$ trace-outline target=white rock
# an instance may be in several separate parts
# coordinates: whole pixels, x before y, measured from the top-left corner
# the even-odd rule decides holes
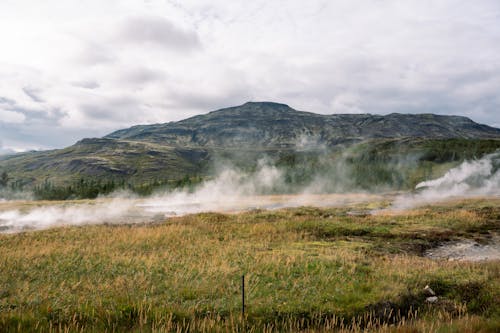
[[[438,301],[438,297],[436,296],[431,296],[433,297],[428,297],[426,298],[426,302],[431,303],[436,303]]]
[[[436,295],[434,291],[431,289],[429,285],[426,285],[423,290],[424,290],[425,293],[429,296],[434,296]]]

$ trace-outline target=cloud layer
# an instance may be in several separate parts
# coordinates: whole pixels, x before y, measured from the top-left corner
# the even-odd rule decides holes
[[[116,129],[139,123],[165,122],[252,100],[270,100],[288,103],[298,109],[322,113],[355,113],[428,112],[465,115],[479,122],[500,127],[500,42],[500,2],[483,0],[470,2],[452,0],[434,1],[289,1],[285,2],[253,1],[164,1],[156,0],[96,1],[36,1],[2,1],[0,5],[0,39],[3,43],[0,55],[0,138],[5,149],[22,149],[64,147],[83,137],[100,136]]]

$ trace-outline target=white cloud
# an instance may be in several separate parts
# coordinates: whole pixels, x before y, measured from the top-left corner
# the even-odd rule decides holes
[[[22,113],[11,111],[5,110],[1,110],[0,108],[0,122],[9,123],[21,123],[25,121],[25,117]]]
[[[298,109],[322,113],[357,112],[381,113],[402,112],[429,112],[466,115],[477,121],[492,124],[500,123],[499,107],[500,40],[500,2],[484,0],[471,2],[444,1],[302,1],[272,2],[259,0],[251,1],[194,0],[176,1],[150,0],[96,1],[39,1],[19,0],[0,2],[0,38],[2,45],[0,56],[0,108],[11,121],[1,132],[0,138],[40,146],[65,146],[82,136],[102,135],[115,129],[139,123],[164,122],[251,100],[270,100],[287,103]],[[42,133],[50,127],[57,140]]]
[[[167,19],[160,16],[150,16],[144,17],[134,16],[126,19],[122,24],[118,38],[129,43],[135,43],[145,47],[149,47],[157,45],[175,51],[182,51],[194,49],[199,47],[199,41],[195,31],[185,31],[178,28]]]
[[[6,155],[10,154],[15,153],[15,151],[7,147],[3,147],[5,146],[3,144],[1,140],[0,142],[0,156],[2,155]]]

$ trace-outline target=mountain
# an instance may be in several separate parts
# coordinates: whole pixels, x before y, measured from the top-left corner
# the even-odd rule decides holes
[[[181,178],[186,174],[195,174],[201,169],[201,165],[208,155],[207,151],[196,149],[187,149],[145,142],[138,142],[98,138],[93,139],[84,139],[69,147],[62,149],[34,152],[5,156],[0,161],[0,170],[5,169],[16,179],[26,184],[34,183],[34,184],[49,180],[56,183],[63,183],[81,178],[106,179],[126,179],[133,178],[137,180],[146,180],[154,178],[169,178],[174,179]]]
[[[311,138],[329,146],[347,142],[355,142],[377,138],[422,137],[429,138],[462,138],[471,139],[500,138],[500,129],[478,124],[465,117],[428,114],[392,114],[385,116],[366,114],[340,114],[326,115],[297,111],[284,104],[265,102],[249,102],[240,106],[227,108],[175,122],[153,125],[143,125],[117,131],[105,137],[111,139],[128,140],[191,147],[282,147],[294,147],[306,138]]]
[[[408,164],[408,168],[423,165],[429,169],[427,162],[441,164],[479,156],[500,148],[500,129],[478,124],[465,117],[428,114],[391,114],[387,115],[355,114],[342,114],[324,115],[294,110],[287,105],[269,102],[249,102],[239,106],[222,109],[176,122],[161,124],[136,126],[114,132],[102,138],[84,139],[69,147],[56,150],[24,153],[0,158],[0,171],[7,170],[13,181],[30,186],[48,181],[58,184],[68,184],[82,178],[105,180],[113,179],[137,184],[157,180],[176,180],[194,175],[205,176],[213,174],[211,167],[218,161],[225,161],[251,170],[262,156],[268,157],[279,165],[297,170],[290,179],[304,179],[322,163],[324,169],[330,168],[324,161],[334,160],[341,155],[352,163],[359,163],[370,166],[377,161],[382,169],[387,164],[400,159],[401,154],[414,157],[406,160],[417,160],[416,164]],[[385,178],[393,178],[391,171],[387,171]],[[418,174],[415,181],[423,175]]]

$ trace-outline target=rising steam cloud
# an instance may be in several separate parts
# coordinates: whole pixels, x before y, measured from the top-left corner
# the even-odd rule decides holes
[[[14,209],[0,212],[0,232],[17,232],[25,230],[44,229],[55,226],[112,223],[127,223],[150,222],[170,216],[181,215],[206,211],[239,211],[252,208],[274,208],[268,203],[264,204],[258,200],[246,199],[256,195],[269,192],[282,181],[282,172],[264,160],[260,160],[257,169],[253,174],[244,173],[234,168],[226,168],[220,171],[217,177],[202,184],[193,191],[183,190],[178,190],[171,192],[158,193],[146,199],[139,199],[128,193],[115,193],[113,198],[101,198],[91,203],[79,203],[69,202],[62,205],[52,205],[35,208]]]
[[[144,223],[163,220],[167,217],[208,211],[236,212],[252,209],[269,209],[307,205],[314,206],[333,206],[381,199],[380,195],[359,192],[353,193],[353,187],[346,187],[346,179],[349,175],[345,166],[341,164],[329,177],[324,175],[313,178],[311,183],[290,195],[272,195],[276,188],[286,188],[283,171],[265,159],[257,163],[257,169],[250,174],[233,167],[222,168],[216,177],[201,184],[193,190],[177,190],[170,192],[157,193],[147,198],[138,198],[128,193],[116,193],[110,198],[101,198],[92,202],[68,202],[38,207],[34,205],[21,206],[1,211],[1,205],[7,205],[11,203],[0,203],[0,232],[16,232],[65,225],[76,225],[110,223]],[[465,162],[449,171],[441,178],[422,182],[417,185],[415,193],[397,197],[393,203],[393,208],[404,209],[449,198],[488,195],[500,195],[500,151],[486,156],[479,160]],[[341,186],[343,193],[325,195],[322,193],[331,193],[332,183]]]
[[[71,203],[67,206],[53,205],[31,209],[27,211],[19,209],[0,212],[0,232],[17,232],[25,230],[33,230],[44,229],[55,226],[64,225],[98,224],[107,222],[112,223],[117,223],[119,219],[131,214],[133,209],[125,200],[117,199],[106,202],[96,202],[93,204],[77,204]]]
[[[246,198],[260,194],[266,193],[282,182],[282,175],[281,171],[264,160],[260,160],[256,172],[250,175],[242,172],[234,168],[226,168],[222,170],[216,178],[205,182],[194,191],[190,192],[183,190],[158,194],[155,195],[140,205],[149,211],[165,213],[168,215],[174,215],[192,213],[204,211],[241,209],[246,205],[242,202]]]
[[[451,169],[443,176],[437,179],[422,182],[416,185],[417,193],[410,195],[404,195],[397,198],[393,203],[393,207],[397,209],[403,209],[453,198],[487,196],[500,196],[500,151],[486,156],[478,160],[464,162],[460,165]]]

